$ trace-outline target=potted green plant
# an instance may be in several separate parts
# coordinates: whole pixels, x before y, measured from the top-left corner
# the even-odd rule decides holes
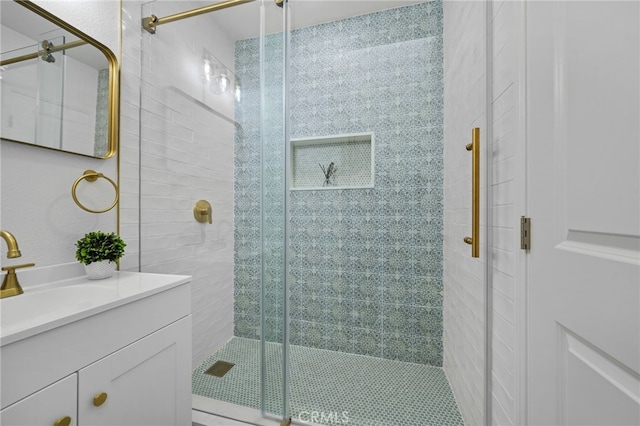
[[[116,233],[105,233],[101,231],[95,231],[88,233],[76,243],[76,258],[80,263],[84,264],[89,279],[102,279],[111,277],[115,271],[116,263],[124,254],[124,248],[126,244]]]

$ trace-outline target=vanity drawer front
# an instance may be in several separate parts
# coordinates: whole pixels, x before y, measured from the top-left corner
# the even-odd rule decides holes
[[[191,304],[191,296],[190,283],[182,285],[98,314],[7,345],[2,347],[2,362],[0,368],[3,383],[11,383],[11,386],[3,386],[1,400],[3,408],[96,361],[190,314]]]
[[[77,426],[77,421],[76,417],[77,409],[77,375],[75,373],[0,411],[0,424],[8,426],[32,426],[36,425],[49,426],[55,425],[56,421],[62,419],[67,416],[71,418],[70,426]]]
[[[178,321],[100,360],[79,371],[79,393],[78,408],[79,424],[86,426],[171,426],[191,424],[191,315]],[[93,399],[100,394],[105,401],[96,407]]]

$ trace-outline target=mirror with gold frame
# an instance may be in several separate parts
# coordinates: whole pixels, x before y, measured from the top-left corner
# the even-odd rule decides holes
[[[0,138],[4,141],[18,142],[98,158],[109,158],[115,154],[117,143],[118,74],[116,57],[109,48],[31,2],[26,0],[4,1],[0,2],[0,116]]]

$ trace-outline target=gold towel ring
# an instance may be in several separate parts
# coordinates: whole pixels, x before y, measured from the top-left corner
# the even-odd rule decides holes
[[[88,212],[93,213],[104,213],[114,208],[117,204],[119,200],[119,193],[117,185],[113,180],[106,176],[93,170],[85,170],[82,176],[75,180],[73,184],[71,189],[72,197],[75,203],[82,209]],[[89,182],[94,182],[99,178],[103,178],[109,182],[114,187],[115,191],[115,199],[111,205],[107,208],[103,210],[93,210],[88,208],[81,204],[77,197],[76,192],[77,187],[81,180],[86,180]]]

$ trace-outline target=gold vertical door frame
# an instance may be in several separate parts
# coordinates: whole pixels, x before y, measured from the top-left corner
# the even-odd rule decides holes
[[[480,128],[472,128],[472,142],[466,145],[466,150],[472,152],[472,237],[464,237],[464,242],[471,245],[472,253],[472,258],[479,258],[480,254]]]

